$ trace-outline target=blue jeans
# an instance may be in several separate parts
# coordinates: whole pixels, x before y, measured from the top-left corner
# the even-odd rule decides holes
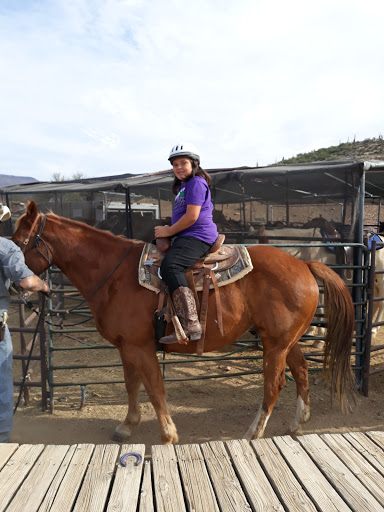
[[[6,325],[4,341],[0,341],[0,443],[4,443],[7,442],[13,425],[13,415],[14,397],[13,382],[12,361],[13,348],[10,334],[7,326]]]
[[[160,270],[162,278],[168,287],[171,296],[175,290],[180,287],[189,287],[185,276],[185,270],[195,263],[200,258],[206,254],[212,246],[212,243],[208,243],[194,237],[188,236],[176,238],[164,258]]]

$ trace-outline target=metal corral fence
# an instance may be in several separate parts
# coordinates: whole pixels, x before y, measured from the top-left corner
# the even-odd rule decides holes
[[[45,340],[43,332],[40,338],[40,354],[32,356],[32,360],[41,361],[41,382],[28,381],[28,386],[39,386],[42,391],[42,402],[43,410],[49,406],[52,413],[55,406],[55,388],[80,386],[80,408],[85,404],[86,387],[90,385],[121,384],[125,381],[121,378],[86,378],[85,373],[97,369],[111,369],[122,366],[117,349],[101,338],[97,341],[88,341],[85,335],[98,332],[94,326],[87,327],[87,323],[92,317],[88,308],[80,294],[57,269],[50,269],[49,280],[53,293],[48,302],[46,325],[47,329],[47,353],[45,357]],[[202,356],[158,353],[159,363],[163,369],[164,381],[180,381],[235,377],[262,373],[262,367],[255,365],[262,360],[262,349],[258,335],[250,339],[246,338],[238,340],[227,353],[221,353],[217,356],[207,355]],[[370,322],[367,313],[368,297],[373,297],[372,280],[370,289],[368,274],[369,266],[369,253],[366,245],[349,243],[341,244],[302,244],[272,244],[281,247],[339,247],[352,246],[362,263],[354,265],[341,264],[329,266],[338,272],[352,271],[354,275],[353,282],[347,282],[354,300],[356,315],[356,328],[353,355],[354,359],[353,368],[356,374],[357,386],[361,388],[367,366],[366,335]],[[220,373],[210,373],[206,370],[202,376],[168,376],[169,368],[180,370],[185,365],[218,362],[224,364],[245,361],[252,368],[244,371]],[[322,370],[323,352],[320,350],[303,352],[309,363],[311,372],[318,372]],[[99,362],[87,361],[89,352],[95,350],[103,352]],[[321,312],[311,324],[318,327],[326,327],[326,321]],[[325,337],[320,336],[303,336],[300,342],[322,341]],[[58,361],[62,354],[77,355],[75,360],[67,363]],[[27,329],[30,334],[35,329],[29,326],[12,329],[22,337]],[[27,358],[28,346],[24,340],[22,347],[22,357]],[[68,376],[64,379],[56,377],[59,372]],[[253,349],[252,355],[247,355],[247,351]],[[46,379],[48,383],[49,395],[46,390]],[[112,354],[111,358],[106,357],[105,353]],[[319,312],[324,304],[319,303]],[[287,379],[291,377],[287,368]],[[63,343],[63,339],[71,341]]]
[[[14,346],[13,360],[21,362],[20,369],[20,379],[16,378],[19,370],[16,366],[14,373],[14,386],[18,387],[23,386],[22,393],[26,405],[30,404],[30,387],[37,387],[41,389],[41,397],[42,411],[46,410],[48,402],[48,394],[47,385],[48,381],[47,368],[47,344],[46,331],[43,321],[36,325],[39,312],[40,312],[42,307],[42,295],[34,299],[29,299],[29,303],[33,306],[33,311],[26,309],[23,299],[12,297],[10,307],[18,311],[19,321],[19,325],[10,325],[9,329],[11,333]],[[33,345],[35,337],[35,347],[32,354]],[[19,341],[19,348],[17,348],[17,337]],[[39,377],[33,375],[40,373]]]

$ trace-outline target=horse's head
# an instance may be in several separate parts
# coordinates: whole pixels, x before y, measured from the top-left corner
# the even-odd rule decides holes
[[[45,271],[51,265],[52,259],[52,248],[46,243],[42,237],[46,218],[44,214],[39,213],[38,208],[35,202],[31,201],[27,205],[26,213],[21,216],[16,223],[16,230],[12,237],[12,239],[20,248],[24,254],[26,264],[34,273],[38,275]]]
[[[319,228],[321,232],[322,236],[326,236],[328,238],[341,238],[341,235],[333,225],[333,224],[320,215],[320,217],[314,218],[303,225],[303,228]]]
[[[305,229],[314,228],[318,228],[323,229],[326,221],[326,219],[324,219],[320,214],[320,217],[317,217],[310,220],[303,224],[303,228]]]

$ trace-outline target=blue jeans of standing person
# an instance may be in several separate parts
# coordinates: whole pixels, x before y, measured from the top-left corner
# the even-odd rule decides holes
[[[12,361],[13,348],[10,334],[7,326],[6,325],[4,340],[0,342],[0,443],[4,443],[7,442],[11,432],[13,423],[13,415],[14,397],[13,382]]]
[[[171,296],[172,296],[173,292],[180,287],[189,287],[185,276],[185,270],[195,263],[198,259],[207,254],[213,243],[208,243],[191,236],[182,236],[175,239],[163,260],[160,271],[162,278],[167,285]]]

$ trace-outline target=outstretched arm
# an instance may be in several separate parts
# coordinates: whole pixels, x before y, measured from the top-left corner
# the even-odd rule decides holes
[[[25,290],[33,292],[40,292],[40,291],[48,294],[50,293],[50,289],[47,283],[39,278],[39,277],[35,275],[31,275],[31,276],[26,277],[19,282],[19,285]]]

